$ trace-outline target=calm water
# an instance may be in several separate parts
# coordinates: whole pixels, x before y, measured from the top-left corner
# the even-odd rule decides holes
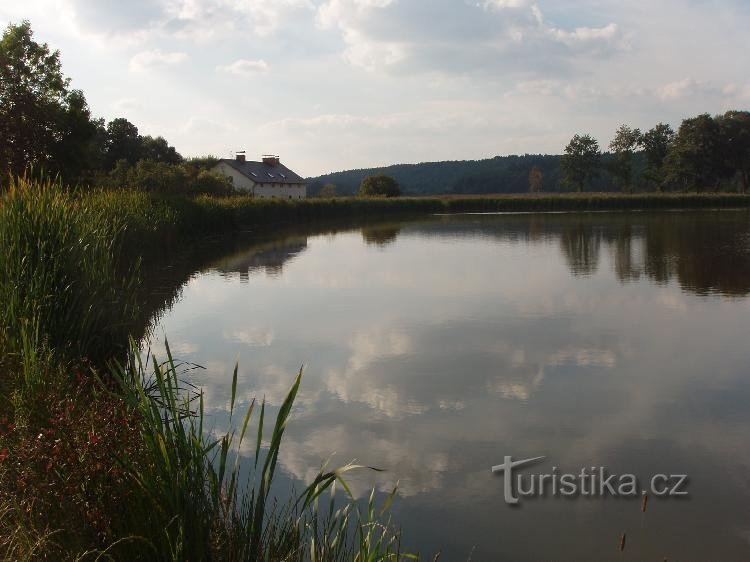
[[[193,261],[176,268],[187,282],[156,322],[156,339],[167,333],[175,355],[208,368],[198,377],[217,427],[225,423],[232,369],[238,358],[242,400],[262,395],[278,406],[301,363],[306,374],[280,459],[284,480],[299,486],[313,477],[324,459],[340,465],[352,460],[386,469],[384,474],[362,473],[352,481],[357,492],[386,491],[400,482],[393,516],[404,528],[405,545],[426,555],[442,552],[441,560],[572,560],[748,560],[750,553],[750,216],[747,211],[724,212],[438,216],[411,222],[378,224],[207,245]],[[502,479],[489,471],[507,455],[523,458],[545,455],[548,461],[528,470],[577,472],[585,466],[603,466],[615,473],[690,475],[689,500],[651,500],[643,515],[640,499],[562,498],[524,499],[519,509],[503,503]],[[618,537],[628,532],[626,556],[618,552]]]

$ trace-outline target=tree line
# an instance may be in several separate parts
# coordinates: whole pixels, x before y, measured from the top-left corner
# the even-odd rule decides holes
[[[109,121],[93,116],[83,92],[70,86],[70,79],[63,75],[59,51],[52,51],[47,44],[35,41],[30,23],[25,21],[19,24],[9,24],[0,40],[0,179],[0,187],[9,176],[33,173],[50,173],[58,176],[67,184],[81,184],[111,187],[132,187],[157,191],[175,192],[179,191],[222,192],[231,190],[231,185],[225,176],[208,171],[217,161],[212,157],[185,159],[161,136],[142,135],[134,124],[122,117]]]
[[[582,191],[605,169],[610,173],[615,186],[624,191],[631,191],[637,188],[658,191],[738,191],[747,194],[750,177],[750,112],[733,110],[714,117],[707,113],[683,120],[676,133],[668,124],[660,123],[645,132],[621,124],[609,145],[609,157],[605,163],[597,140],[589,134],[575,134],[565,149],[561,162],[564,183],[577,191]],[[639,171],[636,166],[636,156],[641,156],[642,167]]]

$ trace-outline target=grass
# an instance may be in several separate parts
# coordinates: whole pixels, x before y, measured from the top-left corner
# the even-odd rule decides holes
[[[117,365],[113,372],[117,385],[115,396],[123,399],[142,421],[140,439],[144,446],[138,463],[124,462],[138,492],[131,503],[125,530],[139,539],[124,541],[113,550],[126,559],[176,560],[287,560],[291,561],[336,560],[376,561],[405,559],[399,548],[398,533],[376,512],[372,497],[366,510],[360,510],[352,495],[344,508],[337,509],[332,499],[326,515],[320,509],[319,500],[337,484],[348,490],[342,475],[359,467],[350,464],[336,470],[320,473],[296,498],[286,505],[275,504],[270,494],[276,472],[279,453],[294,401],[302,380],[301,370],[294,380],[267,436],[267,406],[253,401],[227,432],[218,437],[207,437],[202,393],[180,385],[182,366],[172,358],[167,344],[167,358],[163,363],[152,357],[150,367],[145,366],[134,343],[125,366]],[[248,436],[255,415],[250,474],[243,483],[240,451]],[[235,413],[237,374],[235,367],[230,404],[230,423]]]
[[[31,182],[20,179],[11,183],[9,191],[3,195],[0,209],[0,349],[21,358],[25,366],[36,363],[35,356],[47,348],[62,354],[77,357],[102,358],[110,354],[113,342],[126,342],[130,323],[137,309],[136,291],[139,280],[137,262],[125,264],[119,261],[125,225],[118,215],[105,211],[90,198],[74,196],[50,182]]]

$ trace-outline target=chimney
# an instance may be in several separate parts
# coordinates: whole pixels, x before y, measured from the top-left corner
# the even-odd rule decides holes
[[[279,156],[277,155],[262,155],[262,162],[267,165],[271,166],[275,166],[279,165],[280,161]]]
[[[236,158],[235,158],[237,162],[245,162],[246,160],[246,155],[245,151],[237,151],[236,154]]]

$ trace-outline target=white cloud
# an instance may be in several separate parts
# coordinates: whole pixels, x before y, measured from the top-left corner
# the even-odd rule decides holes
[[[266,72],[268,69],[268,65],[266,61],[261,59],[256,60],[240,59],[230,64],[217,66],[218,71],[241,76],[251,76]]]
[[[127,97],[119,99],[114,102],[113,107],[116,111],[121,112],[125,112],[140,109],[144,106],[135,98],[131,97]]]
[[[389,0],[329,0],[318,7],[317,22],[324,29],[338,29],[345,44],[343,56],[351,64],[373,71],[405,66],[410,71],[461,71],[486,70],[498,67],[515,68],[525,71],[530,67],[548,64],[548,59],[566,59],[572,56],[604,56],[629,47],[619,26],[611,22],[601,27],[579,27],[568,30],[547,23],[540,7],[525,0],[485,0],[457,8],[450,0],[414,0],[400,3]]]
[[[657,89],[656,95],[663,100],[673,100],[698,95],[716,95],[720,96],[727,95],[732,95],[737,92],[731,85],[721,86],[717,86],[707,81],[697,80],[690,78],[686,78],[681,80],[669,83]]]
[[[188,55],[183,52],[163,52],[157,48],[153,50],[143,51],[138,53],[131,58],[129,64],[129,69],[134,72],[139,72],[157,69],[182,64],[188,60]]]

